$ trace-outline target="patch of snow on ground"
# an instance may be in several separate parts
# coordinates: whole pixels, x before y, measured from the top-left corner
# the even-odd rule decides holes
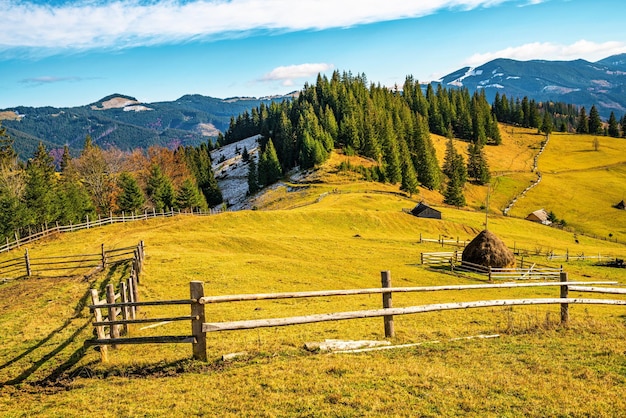
[[[138,112],[143,111],[149,111],[154,109],[141,105],[132,105],[130,106],[125,106],[123,109],[123,111],[127,112],[132,111]]]
[[[248,164],[242,160],[243,149],[246,148],[251,159],[254,158],[258,164],[259,145],[258,141],[261,135],[256,135],[211,151],[212,167],[225,203],[229,206],[230,210],[240,210],[244,208],[247,200],[248,185],[247,181],[248,173]]]

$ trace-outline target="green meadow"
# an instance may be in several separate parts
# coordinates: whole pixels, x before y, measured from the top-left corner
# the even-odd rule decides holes
[[[313,416],[620,416],[626,408],[625,308],[589,305],[571,305],[569,325],[560,325],[559,305],[489,308],[396,316],[394,344],[411,344],[404,348],[348,354],[331,354],[304,350],[304,343],[328,340],[385,340],[382,317],[208,334],[208,363],[192,361],[190,344],[129,345],[109,350],[109,363],[101,364],[99,352],[82,344],[93,336],[87,294],[91,288],[99,289],[128,275],[128,265],[118,264],[93,277],[33,277],[0,284],[0,416],[104,416]],[[203,280],[207,295],[380,287],[380,272],[389,269],[394,287],[486,283],[485,277],[429,268],[420,264],[421,252],[454,251],[452,246],[419,242],[420,233],[425,238],[471,239],[485,227],[486,187],[467,186],[468,207],[460,210],[442,205],[439,193],[425,190],[408,198],[395,186],[364,182],[336,168],[346,156],[335,154],[328,163],[309,177],[310,183],[276,187],[256,199],[257,210],[224,213],[207,217],[183,216],[113,225],[56,236],[29,246],[30,257],[99,252],[101,242],[113,249],[146,242],[146,258],[139,289],[142,300],[188,299],[190,281]],[[624,185],[626,141],[600,137],[600,151],[590,151],[592,137],[554,134],[538,163],[544,180],[515,205],[509,216],[502,216],[502,208],[535,177],[529,170],[542,138],[531,131],[505,129],[503,147],[489,149],[492,172],[497,173],[490,194],[488,227],[511,247],[528,249],[528,261],[563,267],[572,280],[608,280],[626,284],[625,270],[595,266],[593,261],[548,261],[545,252],[626,255],[626,218],[611,206],[623,197],[611,194]],[[207,322],[280,317],[381,308],[380,294],[207,305]],[[444,302],[559,296],[558,287],[393,294],[394,307]],[[154,327],[131,325],[130,336],[189,335],[189,322],[176,322]],[[542,206],[568,222],[564,230],[524,221],[523,217]],[[403,212],[423,199],[442,211],[443,220],[418,219]],[[141,307],[139,317],[164,317],[189,314],[187,306]],[[0,255],[0,261],[22,255],[20,251]],[[241,353],[232,360],[222,360],[223,354]],[[605,153],[601,163],[595,153]]]

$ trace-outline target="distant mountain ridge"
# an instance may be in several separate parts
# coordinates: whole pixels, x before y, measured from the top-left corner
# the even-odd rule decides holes
[[[11,137],[15,140],[14,147],[22,159],[28,159],[32,154],[41,140],[53,153],[67,145],[75,152],[81,149],[87,135],[91,136],[95,144],[105,147],[114,146],[124,150],[129,150],[157,145],[174,148],[180,145],[198,145],[228,128],[231,118],[266,103],[291,99],[295,93],[282,96],[275,96],[260,98],[248,97],[221,99],[195,94],[185,95],[174,101],[144,103],[131,96],[116,93],[84,106],[64,108],[46,107],[26,107],[22,106],[6,109],[0,109],[0,121]]]
[[[587,112],[592,105],[596,106],[602,117],[607,118],[612,110],[619,117],[626,113],[626,53],[605,58],[596,62],[591,62],[581,59],[570,61],[554,61],[542,60],[520,61],[502,58],[493,60],[477,67],[465,67],[449,74],[434,82],[449,87],[466,87],[471,91],[484,90],[488,100],[492,102],[497,92],[508,97],[521,98],[526,96],[537,101],[560,101],[586,107]]]

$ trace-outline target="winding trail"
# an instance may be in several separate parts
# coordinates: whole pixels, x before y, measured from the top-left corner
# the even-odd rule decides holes
[[[529,191],[535,187],[541,182],[542,178],[542,174],[538,170],[538,161],[539,157],[544,151],[550,138],[548,134],[546,139],[543,143],[538,153],[534,158],[534,162],[531,172],[537,172],[537,180],[530,185],[510,201],[507,207],[503,211],[503,215],[507,216],[509,212],[513,207],[518,200],[526,195]]]

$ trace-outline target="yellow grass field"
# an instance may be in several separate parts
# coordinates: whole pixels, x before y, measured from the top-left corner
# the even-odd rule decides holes
[[[36,277],[0,283],[0,417],[146,416],[320,416],[620,416],[626,408],[626,365],[624,307],[571,305],[569,326],[559,325],[559,305],[464,310],[396,316],[394,344],[415,344],[405,348],[354,354],[311,353],[302,345],[331,339],[384,341],[383,318],[375,318],[208,334],[208,363],[192,361],[190,344],[123,346],[109,352],[110,363],[100,364],[98,352],[82,344],[93,336],[87,296],[90,287],[99,289],[128,275],[128,265],[117,265],[90,279],[79,276],[60,278]],[[206,295],[380,287],[380,271],[390,270],[393,286],[419,286],[486,283],[484,277],[428,268],[420,264],[420,252],[453,251],[453,247],[419,242],[419,237],[469,240],[484,228],[485,214],[477,209],[487,190],[473,185],[466,192],[474,202],[462,211],[443,205],[437,192],[422,191],[410,198],[399,192],[397,186],[361,182],[335,169],[345,156],[337,154],[311,178],[315,182],[278,186],[257,199],[258,210],[226,213],[208,217],[184,216],[113,225],[61,235],[28,246],[30,257],[99,252],[101,242],[108,248],[127,247],[145,241],[147,258],[140,285],[141,300],[188,299],[190,280],[204,281]],[[500,173],[491,191],[489,228],[512,247],[527,249],[530,262],[563,266],[573,280],[608,280],[626,284],[625,270],[594,266],[590,261],[551,262],[534,254],[548,251],[626,256],[626,245],[524,221],[525,204],[540,196],[544,183],[564,190],[569,175],[583,183],[580,196],[590,199],[594,184],[551,159],[569,157],[565,150],[552,155],[549,147],[561,144],[555,134],[538,163],[545,180],[514,208],[513,216],[501,216],[501,208],[524,184],[541,137],[507,127],[504,133],[514,146],[488,149],[493,170]],[[381,308],[381,295],[245,302],[207,306],[208,322],[269,318]],[[559,297],[559,287],[504,289],[393,294],[394,307],[446,302],[533,297]],[[177,322],[155,327],[131,326],[130,336],[189,335],[189,322]],[[577,223],[577,211],[553,209],[573,227],[602,236],[615,220],[598,217],[592,224]],[[419,219],[402,212],[424,198],[442,211],[443,220]],[[139,318],[189,315],[187,306],[140,308]],[[617,153],[608,155],[611,167],[604,182],[624,174]],[[0,261],[23,255],[23,249],[0,255]],[[238,358],[222,361],[223,354],[242,353]],[[498,336],[490,339],[472,338],[481,335]]]

